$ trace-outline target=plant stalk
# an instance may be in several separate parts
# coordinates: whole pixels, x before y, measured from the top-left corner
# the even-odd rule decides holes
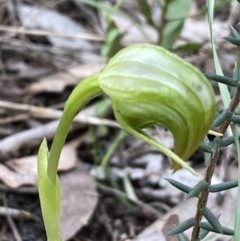
[[[217,163],[220,151],[220,147],[216,152],[211,154],[209,165],[208,165],[205,173],[204,180],[208,183],[208,187],[204,190],[202,191],[198,200],[197,209],[196,211],[195,218],[198,222],[197,224],[193,229],[191,240],[197,240],[199,236],[200,230],[200,223],[202,219],[202,210],[207,204],[209,192],[209,187],[211,184],[212,177],[215,169],[216,163]],[[240,101],[240,83],[238,83],[238,86],[236,91],[231,101],[228,109],[233,113],[234,113]],[[232,120],[232,117],[230,117],[220,125],[219,130],[220,133],[224,134],[226,131]],[[220,139],[223,137],[215,137]]]
[[[167,13],[169,1],[168,3],[169,0],[165,0],[164,4],[163,4],[161,17],[160,24],[157,30],[158,30],[158,36],[157,45],[161,46],[163,39],[163,34],[164,28],[167,22],[167,21],[166,17]]]

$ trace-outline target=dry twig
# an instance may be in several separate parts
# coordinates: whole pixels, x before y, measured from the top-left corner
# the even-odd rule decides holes
[[[220,147],[216,152],[211,154],[209,165],[208,165],[205,173],[204,180],[209,184],[207,188],[201,192],[200,196],[198,200],[197,209],[196,213],[195,218],[198,222],[198,224],[197,225],[193,227],[193,230],[191,240],[197,240],[199,236],[200,230],[200,224],[202,217],[202,210],[205,206],[206,208],[209,192],[209,187],[211,184],[212,177],[214,173],[215,168],[220,152]],[[235,93],[230,103],[229,108],[230,112],[234,113],[240,101],[240,84],[239,84]],[[229,118],[221,124],[219,128],[219,132],[223,134],[225,134],[226,131],[232,120],[232,118]],[[223,138],[221,137],[215,137],[218,138]]]

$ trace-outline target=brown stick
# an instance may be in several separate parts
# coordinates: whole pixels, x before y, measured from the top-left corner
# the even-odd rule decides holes
[[[198,200],[197,209],[195,216],[195,218],[198,222],[198,223],[193,229],[191,240],[194,241],[194,240],[199,238],[200,227],[200,223],[202,218],[202,210],[207,204],[208,197],[209,193],[209,186],[211,185],[211,181],[219,155],[220,151],[220,149],[213,153],[212,152],[209,164],[210,165],[208,165],[205,173],[204,180],[209,184],[207,188],[201,192],[200,196]],[[236,92],[233,97],[231,101],[228,109],[233,113],[234,113],[240,101],[240,85],[239,83]],[[221,124],[219,128],[219,132],[223,134],[225,133],[232,120],[232,117],[230,117]],[[215,137],[220,139],[223,137]]]

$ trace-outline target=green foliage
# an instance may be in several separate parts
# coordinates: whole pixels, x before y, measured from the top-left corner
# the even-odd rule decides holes
[[[188,240],[184,235],[183,233],[179,233],[178,235],[177,233],[177,236],[179,240],[180,241],[188,241]]]
[[[181,166],[196,174],[196,172],[184,162],[195,151],[202,140],[207,133],[212,123],[215,113],[215,103],[214,94],[210,84],[203,74],[191,65],[164,49],[150,44],[139,44],[125,48],[115,55],[108,63],[102,72],[89,77],[82,81],[73,91],[66,103],[61,120],[57,129],[49,155],[46,148],[46,142],[44,141],[39,150],[39,166],[38,170],[40,179],[39,186],[39,192],[44,218],[45,226],[50,226],[49,221],[51,217],[51,225],[58,228],[58,218],[59,208],[59,184],[57,180],[57,167],[61,151],[71,124],[76,114],[93,98],[103,92],[110,97],[116,118],[123,130],[132,135],[145,141],[170,157],[173,161],[172,168],[176,172]],[[173,134],[175,141],[175,153],[165,147],[141,129],[151,126],[156,124],[162,124],[168,128]],[[47,232],[49,241],[52,236],[57,235],[55,240],[59,240],[59,234],[49,228]],[[53,196],[46,198],[50,189]],[[51,212],[46,204],[51,204]],[[45,168],[40,168],[43,163]]]
[[[222,227],[218,220],[213,214],[209,208],[205,207],[202,209],[202,213],[205,218],[206,218],[209,223],[214,229],[215,230],[219,233],[223,233]]]
[[[189,198],[199,196],[199,195],[208,185],[208,183],[206,181],[202,180],[200,181],[199,181],[195,187],[194,186],[190,192],[188,192],[187,198]]]
[[[233,79],[235,78],[225,76],[219,75],[212,73],[206,73],[205,76],[208,77],[208,78],[218,82],[221,83],[232,86],[236,87],[238,83],[238,79]]]
[[[213,27],[212,29],[214,10],[215,0],[210,0],[209,3],[208,9],[209,25],[211,39],[213,50],[214,63],[216,71],[216,74],[220,75],[224,75],[223,74],[216,50],[214,41],[213,36]],[[234,236],[235,240],[239,240],[240,238],[240,228],[239,230],[240,222],[240,192],[238,189],[238,194],[237,201],[238,205],[237,206],[235,221],[235,228],[236,232]],[[226,110],[229,107],[230,101],[231,96],[226,85],[219,83],[219,87],[224,106]],[[238,162],[238,166],[240,166],[240,145],[239,145],[237,129],[234,123],[233,122],[230,126],[233,134],[237,150]],[[237,68],[237,72],[239,73],[240,64],[240,60],[239,51],[238,53]],[[240,177],[240,168],[238,168],[238,180]],[[233,30],[233,36],[237,37],[236,36],[235,32]]]
[[[167,178],[164,179],[166,180],[172,185],[178,189],[186,193],[189,193],[192,189],[191,187],[184,184],[173,179]]]
[[[139,7],[140,11],[146,19],[149,25],[153,26],[154,28],[155,26],[154,22],[152,18],[151,7],[149,5],[147,0],[137,0]]]
[[[173,49],[174,44],[179,37],[183,28],[185,20],[188,16],[192,0],[171,0],[157,1],[157,7],[161,8],[162,13],[160,23],[156,23],[153,18],[151,8],[152,6],[150,5],[148,0],[137,0],[139,11],[145,18],[148,24],[153,27],[157,31],[158,35],[158,39],[156,44],[161,46],[167,49],[171,49],[175,51],[198,51],[202,46],[202,44],[196,43],[188,43],[175,49]],[[135,18],[129,14],[122,11],[120,7],[123,0],[118,0],[114,6],[111,6],[100,1],[92,0],[78,0],[83,3],[95,8],[103,13],[103,15],[107,15],[106,20],[107,27],[106,32],[106,36],[104,45],[101,51],[102,55],[108,59],[114,55],[119,49],[121,45],[123,34],[121,34],[117,26],[111,18],[111,15],[115,14],[120,15],[128,19],[137,26],[147,39],[151,39],[145,34],[144,28],[136,22]],[[223,6],[227,5],[225,3]],[[201,14],[202,12],[198,13]]]
[[[192,43],[187,43],[179,46],[171,50],[174,52],[197,52],[201,49],[203,44],[195,42],[190,42]]]
[[[121,48],[121,43],[122,35],[119,30],[117,26],[113,20],[110,20],[110,21],[108,24],[106,38],[105,43],[101,50],[101,55],[107,59],[108,59],[114,56]]]
[[[38,187],[40,194],[40,200],[42,212],[43,217],[47,235],[49,241],[62,241],[58,223],[60,216],[60,202],[61,194],[59,181],[56,172],[55,177],[55,183],[52,183],[47,174],[48,158],[48,151],[46,139],[44,139],[39,149],[38,156]]]
[[[48,239],[50,241],[61,240],[61,235],[59,230],[60,200],[60,187],[57,175],[57,169],[60,153],[64,143],[71,124],[76,114],[93,98],[102,93],[110,97],[115,116],[123,130],[130,134],[147,142],[171,158],[173,171],[178,170],[181,166],[196,174],[194,170],[190,167],[185,162],[197,148],[203,150],[205,163],[207,167],[211,166],[213,156],[219,152],[220,148],[230,145],[235,141],[238,151],[238,158],[240,162],[239,137],[235,125],[231,123],[233,137],[216,137],[211,144],[206,136],[210,127],[221,127],[228,120],[239,123],[239,116],[235,115],[233,110],[228,110],[231,99],[235,94],[238,81],[240,62],[233,71],[233,77],[227,77],[223,75],[214,44],[212,29],[214,6],[215,1],[209,0],[209,23],[214,59],[217,74],[208,73],[207,77],[218,82],[225,109],[215,117],[215,100],[213,91],[207,79],[195,68],[178,57],[167,51],[163,48],[147,44],[134,45],[120,51],[122,37],[115,23],[109,17],[106,41],[102,51],[103,55],[110,60],[102,72],[89,77],[82,81],[74,90],[66,103],[62,117],[54,138],[50,153],[48,153],[47,144],[45,140],[41,144],[38,157],[38,182],[41,206]],[[161,25],[157,27],[152,18],[150,7],[147,0],[138,0],[139,9],[150,25],[158,29],[159,37],[158,43],[168,49],[172,49],[175,42],[179,36],[189,11],[191,1],[166,0],[163,7]],[[193,218],[185,221],[170,231],[169,235],[178,234],[179,240],[187,240],[182,232],[192,227],[203,228],[193,240],[198,240],[204,237],[211,231],[235,236],[237,241],[240,236],[238,230],[234,231],[220,224],[217,217],[204,205],[199,211],[208,221],[207,223]],[[201,194],[207,190],[215,192],[238,186],[238,181],[228,182],[216,185],[212,185],[203,179],[193,188],[171,179],[166,179],[173,185],[184,192],[190,197],[201,198]],[[166,148],[146,133],[143,129],[156,124],[162,124],[172,132],[175,142],[175,153]],[[120,1],[118,1],[114,8],[107,8],[104,4],[93,1],[81,1],[110,13],[119,12]],[[224,38],[234,45],[240,46],[240,35],[236,29],[232,29],[232,36]],[[133,189],[129,180],[125,177],[125,185],[132,198],[136,199]],[[198,50],[201,46],[197,45],[189,45],[178,49],[186,51],[190,48]],[[238,205],[235,226],[238,227],[240,222],[240,205]],[[102,164],[106,164],[116,145],[113,145]],[[116,140],[117,144],[125,135],[122,131]],[[234,87],[230,95],[227,85]],[[240,193],[237,198],[240,200]]]
[[[197,223],[197,222],[195,218],[191,218],[181,223],[172,229],[168,232],[168,235],[172,235],[181,233],[186,230],[187,230],[192,227],[198,224]]]
[[[235,142],[238,152],[238,161],[240,162],[239,134],[234,123],[240,123],[240,117],[234,113],[234,109],[230,104],[232,98],[240,98],[235,96],[239,83],[240,53],[237,64],[233,71],[233,77],[224,77],[215,47],[212,28],[215,4],[215,0],[209,0],[208,14],[209,18],[209,26],[216,72],[205,74],[209,78],[218,82],[225,109],[219,114],[215,115],[215,99],[213,91],[206,77],[191,65],[166,50],[173,49],[174,44],[179,36],[190,8],[191,0],[163,0],[161,23],[157,25],[152,18],[150,6],[147,0],[138,0],[139,9],[150,25],[157,29],[159,37],[157,43],[165,48],[147,44],[133,45],[120,51],[122,36],[116,24],[111,18],[111,14],[116,13],[132,18],[119,9],[122,1],[117,1],[114,7],[110,7],[103,3],[92,0],[80,0],[84,3],[101,10],[107,12],[107,32],[105,44],[102,50],[103,55],[110,60],[102,72],[89,77],[82,81],[74,90],[67,101],[49,153],[45,139],[39,148],[38,161],[38,183],[41,206],[48,241],[57,241],[62,239],[59,229],[60,201],[60,187],[57,174],[57,167],[61,151],[71,124],[77,113],[92,99],[103,92],[110,98],[115,116],[123,130],[132,135],[143,140],[156,148],[171,158],[173,172],[183,167],[195,174],[197,173],[185,162],[197,148],[203,151],[205,163],[208,169],[212,164],[214,157],[218,155],[220,148],[227,146]],[[208,222],[201,222],[201,219],[191,218],[180,224],[169,232],[169,235],[177,234],[179,240],[186,240],[183,232],[191,227],[201,229],[193,239],[200,240],[210,232],[215,232],[234,236],[235,240],[239,240],[240,236],[239,226],[240,222],[240,192],[238,192],[238,205],[235,222],[235,231],[221,225],[217,218],[206,206],[201,206],[198,217],[204,216]],[[210,179],[200,181],[194,188],[173,180],[167,179],[172,185],[188,194],[188,197],[196,197],[200,199],[208,192],[217,192],[238,186],[238,180],[212,185]],[[163,125],[172,132],[175,142],[175,153],[162,145],[142,129],[157,124]],[[210,143],[206,135],[210,127],[222,127],[223,123],[231,124],[233,136],[223,138],[219,135]],[[121,132],[105,157],[102,165],[106,165],[116,146],[125,136],[125,132]],[[225,37],[225,39],[240,48],[240,35],[238,31],[232,28],[232,36]],[[198,51],[201,45],[195,43],[191,43],[174,50],[178,51]],[[124,181],[126,187],[132,198],[137,199],[129,180],[125,176]],[[230,94],[228,86],[232,86]],[[221,2],[227,4],[230,0]]]
[[[224,76],[221,67],[217,54],[214,43],[212,27],[215,2],[214,0],[210,0],[208,9],[209,13],[209,25],[211,40],[213,48],[214,63],[215,65],[216,73],[207,73],[206,76],[217,82],[219,86],[220,91],[224,104],[224,108],[221,113],[217,113],[213,122],[212,127],[219,127],[219,130],[224,134],[229,124],[233,132],[233,136],[222,138],[224,137],[215,137],[211,144],[206,136],[201,144],[198,148],[204,152],[204,157],[207,168],[205,178],[202,183],[202,185],[197,184],[194,188],[188,187],[182,188],[182,183],[177,183],[171,180],[170,183],[179,189],[187,193],[192,196],[198,197],[197,211],[196,212],[197,223],[193,229],[192,238],[194,240],[202,240],[210,232],[220,233],[222,234],[234,236],[235,240],[239,240],[240,236],[239,230],[240,216],[240,195],[238,190],[238,202],[235,223],[235,231],[226,227],[222,226],[218,220],[219,216],[216,217],[206,205],[209,192],[219,192],[233,188],[238,186],[238,180],[229,181],[214,185],[210,185],[212,176],[216,163],[220,148],[228,146],[235,142],[238,152],[238,160],[240,163],[239,134],[234,123],[239,123],[239,119],[238,115],[234,114],[240,98],[239,79],[240,56],[238,51],[238,62],[233,71],[233,77]],[[240,35],[237,30],[232,28],[232,37],[225,37],[226,40],[235,45],[240,46]],[[206,218],[208,222],[201,222],[202,215]],[[227,86],[232,86],[230,94]],[[181,240],[182,236],[178,236],[178,239]],[[240,178],[240,172],[238,168],[239,176]],[[201,228],[201,232],[199,232],[199,227]]]
[[[234,234],[234,230],[230,229],[226,227],[221,226],[223,227],[221,227],[222,231],[220,232],[215,229],[210,223],[206,222],[202,222],[200,225],[201,228],[206,230],[214,232],[223,234],[233,236]]]
[[[184,25],[185,19],[188,15],[190,8],[190,6],[192,1],[190,0],[165,0],[165,3],[162,12],[162,21],[161,25],[159,29],[159,39],[158,44],[166,48],[166,49],[170,49],[174,46],[173,45],[178,38],[181,32]]]
[[[233,188],[237,187],[238,185],[238,180],[231,180],[233,181],[224,182],[219,184],[211,185],[209,188],[210,192],[214,193],[215,192],[219,192]]]

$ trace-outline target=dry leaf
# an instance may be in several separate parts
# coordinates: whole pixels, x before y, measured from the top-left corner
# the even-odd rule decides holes
[[[63,240],[67,240],[71,238],[85,225],[86,225],[95,208],[98,199],[98,195],[96,191],[96,186],[94,178],[89,174],[88,165],[78,162],[75,169],[73,171],[61,174],[60,175],[60,181],[62,193],[60,227],[63,239]]]
[[[104,65],[105,64],[83,64],[85,65],[80,65],[72,68],[65,72],[62,71],[52,75],[41,78],[38,82],[34,83],[31,84],[27,86],[26,91],[32,94],[35,94],[45,92],[50,92],[61,93],[64,89],[67,86],[71,85],[75,85],[79,83],[81,79],[83,79],[95,73],[99,72],[103,69]]]
[[[179,241],[177,237],[178,236],[172,235],[174,236],[169,236],[167,235],[170,230],[179,224],[179,220],[178,215],[174,214],[172,215],[170,215],[166,221],[162,228],[162,231],[165,237],[166,237],[166,241]]]
[[[87,32],[78,24],[74,20],[67,16],[60,13],[55,10],[44,9],[35,5],[36,6],[32,6],[24,4],[18,4],[17,7],[17,11],[21,22],[26,28],[47,30],[55,33],[70,34],[83,33]],[[63,38],[48,36],[49,41],[56,47],[66,48],[71,49],[76,49],[81,50],[79,49],[89,50],[93,47],[86,41],[82,39],[78,38],[79,39],[73,38]]]
[[[24,164],[20,166],[23,168],[18,171],[20,172],[16,172],[12,170],[6,166],[2,164],[0,164],[0,180],[4,183],[11,188],[15,189],[23,185],[36,185],[37,180],[37,176],[36,169],[34,172],[34,168],[33,165],[29,166],[30,165],[25,166]],[[32,170],[29,172],[27,172],[27,170]],[[36,156],[35,158],[35,162],[36,162]],[[35,165],[35,169],[36,168],[36,164]]]
[[[37,186],[37,155],[33,155],[31,156],[27,156],[25,157],[12,159],[4,163],[6,165],[0,164],[0,180],[4,183],[11,188],[17,188],[23,185],[32,185]],[[71,169],[75,167],[77,159],[76,150],[77,146],[83,141],[84,137],[85,136],[81,136],[81,137],[75,140],[70,142],[64,146],[61,154],[58,169],[60,171],[66,171]]]

